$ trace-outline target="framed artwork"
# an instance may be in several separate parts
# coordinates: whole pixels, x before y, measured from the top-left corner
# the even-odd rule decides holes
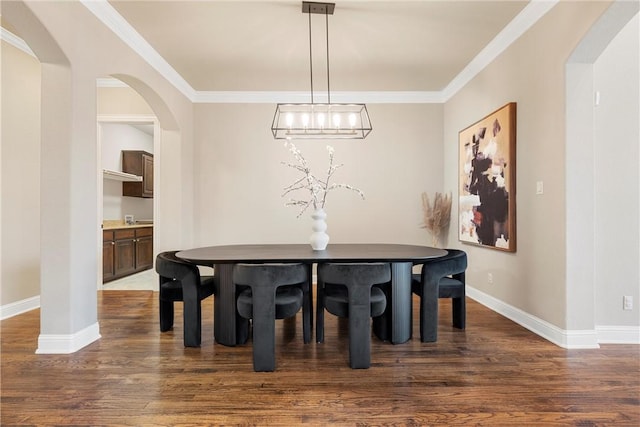
[[[516,151],[516,103],[509,103],[463,130],[459,132],[459,184],[458,193],[459,241],[509,252],[516,252],[516,171],[515,167]]]

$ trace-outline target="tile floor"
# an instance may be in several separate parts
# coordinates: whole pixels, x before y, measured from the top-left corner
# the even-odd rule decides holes
[[[158,276],[154,269],[149,269],[133,275],[129,276],[103,284],[103,290],[149,290],[158,291]]]
[[[146,290],[159,291],[159,285],[158,276],[154,268],[129,276],[103,284],[103,290]],[[200,266],[200,274],[208,276],[213,275],[213,269],[209,267],[204,267]]]

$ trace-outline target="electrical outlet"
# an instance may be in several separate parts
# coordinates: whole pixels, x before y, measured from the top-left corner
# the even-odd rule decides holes
[[[631,296],[623,296],[623,310],[632,310],[633,308],[633,297]]]
[[[492,273],[488,273],[487,280],[488,284],[493,284],[493,275]]]

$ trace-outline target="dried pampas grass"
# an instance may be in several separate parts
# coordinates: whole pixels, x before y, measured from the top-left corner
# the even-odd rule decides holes
[[[428,230],[432,237],[432,244],[435,248],[439,246],[440,238],[441,234],[448,226],[450,222],[451,206],[451,194],[446,195],[436,192],[432,205],[426,192],[422,192],[422,197],[424,221],[422,227]]]

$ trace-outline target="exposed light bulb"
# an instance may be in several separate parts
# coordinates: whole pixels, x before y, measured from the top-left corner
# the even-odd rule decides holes
[[[351,128],[355,127],[357,119],[355,114],[353,113],[352,112],[349,116],[349,123],[351,127]]]
[[[301,117],[303,126],[305,128],[307,128],[309,123],[309,116],[307,113],[303,113]]]
[[[294,117],[292,113],[287,113],[286,116],[286,123],[287,127],[291,128],[294,120]]]
[[[325,123],[325,114],[323,113],[318,113],[317,118],[318,124],[320,128],[323,128]]]
[[[340,128],[341,118],[342,117],[338,114],[336,112],[333,116],[333,124],[335,128]]]

